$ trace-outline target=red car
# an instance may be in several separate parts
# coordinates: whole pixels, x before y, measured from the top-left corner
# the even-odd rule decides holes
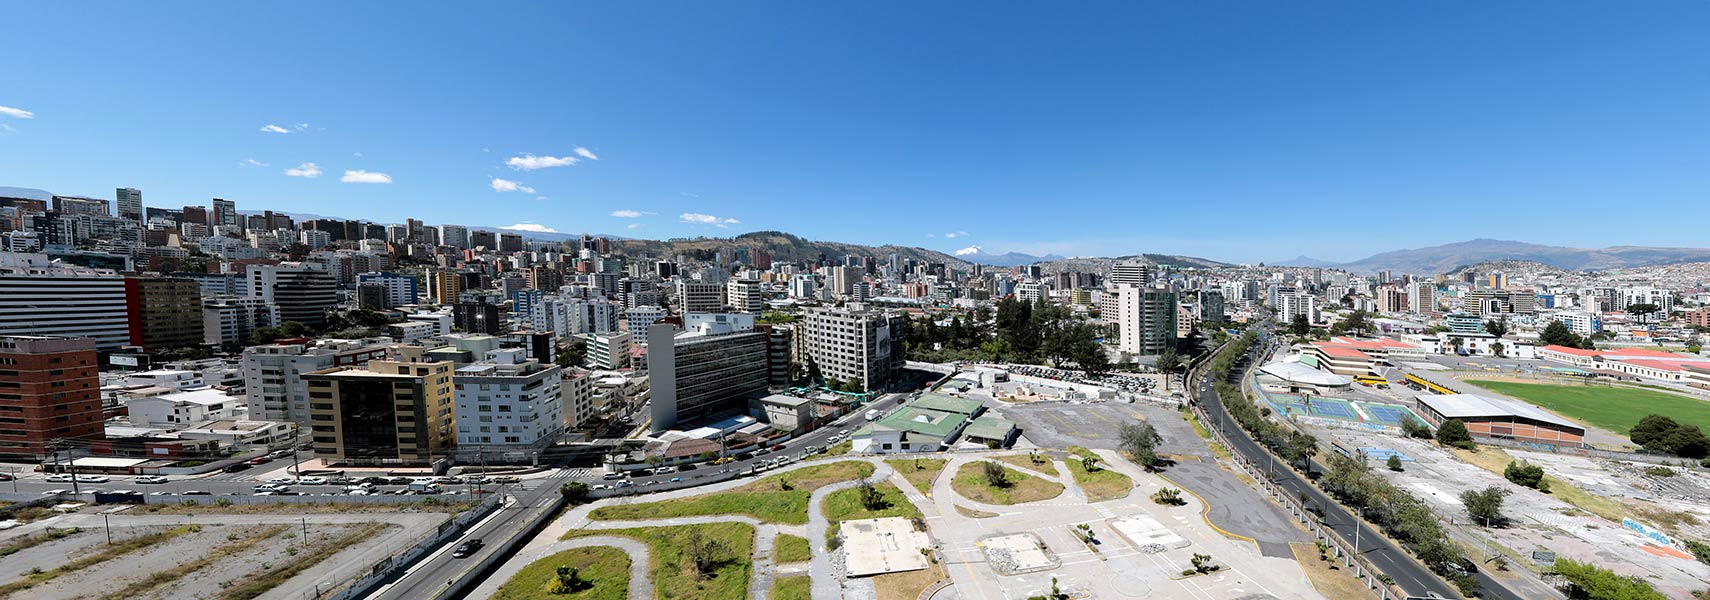
[[[265,464],[272,461],[272,459],[266,456],[262,456],[250,460],[246,462],[251,465],[260,465]]]

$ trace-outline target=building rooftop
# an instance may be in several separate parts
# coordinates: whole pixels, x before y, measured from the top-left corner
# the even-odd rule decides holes
[[[965,436],[987,439],[1005,439],[1013,432],[1016,426],[1014,422],[990,414],[986,414],[973,420],[964,431]]]
[[[944,412],[927,409],[917,406],[909,406],[900,409],[874,422],[874,426],[928,435],[941,439],[950,435],[968,416],[964,414]]]
[[[1417,401],[1448,418],[1509,417],[1520,417],[1583,431],[1581,427],[1567,420],[1531,405],[1521,402],[1469,394],[1458,394],[1440,395],[1424,394],[1416,396]]]
[[[971,415],[979,410],[983,406],[983,402],[977,399],[959,398],[951,396],[933,393],[928,393],[923,395],[918,399],[910,403],[910,406],[923,409],[967,415]]]
[[[796,407],[813,402],[811,399],[779,394],[771,394],[762,399],[762,403],[781,405],[792,407]]]
[[[1352,385],[1352,379],[1344,376],[1326,372],[1298,362],[1289,361],[1272,363],[1260,366],[1260,371],[1286,381],[1301,383],[1318,386],[1339,387]]]

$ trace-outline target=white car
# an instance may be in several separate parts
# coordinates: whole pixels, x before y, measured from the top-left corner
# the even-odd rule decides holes
[[[292,484],[297,482],[297,479],[293,477],[275,477],[267,480],[267,483],[274,484]]]
[[[49,482],[68,483],[73,482],[73,477],[68,474],[50,474],[45,477],[45,481]]]
[[[328,481],[322,477],[310,476],[312,477],[304,477],[299,479],[298,483],[302,485],[325,485]]]
[[[169,482],[169,478],[164,476],[154,475],[150,475],[146,476],[136,477],[135,482],[139,484],[164,484]]]
[[[271,492],[275,493],[288,490],[287,486],[280,484],[266,483],[254,487],[253,490],[257,492]]]
[[[110,481],[110,478],[100,475],[75,475],[75,481],[79,483],[106,483]]]
[[[123,489],[113,491],[114,494],[131,495],[141,495],[141,492],[135,490]]]
[[[69,494],[71,490],[61,489],[52,489],[41,492],[41,495],[56,495]]]

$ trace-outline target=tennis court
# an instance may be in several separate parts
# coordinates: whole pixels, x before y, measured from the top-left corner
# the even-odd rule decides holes
[[[1406,455],[1387,448],[1364,448],[1359,448],[1359,452],[1376,461],[1385,462],[1392,456],[1397,457],[1399,461],[1406,462],[1412,462],[1415,460]]]
[[[1370,416],[1372,421],[1388,425],[1398,426],[1412,414],[1407,408],[1391,405],[1367,403],[1360,403],[1360,407]]]
[[[1316,398],[1311,402],[1310,409],[1311,415],[1322,417],[1354,421],[1360,421],[1359,417],[1347,401],[1327,398]]]

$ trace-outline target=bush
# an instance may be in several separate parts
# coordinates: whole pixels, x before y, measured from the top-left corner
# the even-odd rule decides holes
[[[1446,420],[1438,429],[1435,435],[1437,441],[1442,445],[1469,450],[1474,450],[1476,447],[1464,423],[1455,419]]]
[[[1650,476],[1659,477],[1674,477],[1677,473],[1674,469],[1664,466],[1657,466],[1645,469],[1645,474]]]
[[[1528,462],[1517,462],[1511,461],[1504,470],[1504,477],[1511,482],[1524,487],[1547,490],[1548,486],[1543,482],[1544,472],[1542,467]]]
[[[1166,487],[1160,489],[1151,496],[1154,502],[1161,505],[1178,506],[1186,505],[1186,501],[1181,496],[1180,490]]]

